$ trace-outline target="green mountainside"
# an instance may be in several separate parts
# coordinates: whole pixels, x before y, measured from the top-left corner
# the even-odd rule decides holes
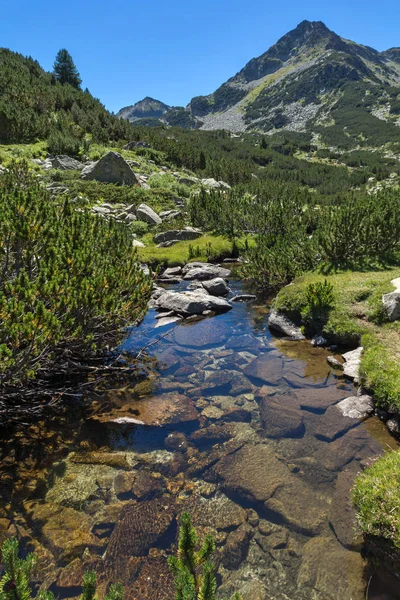
[[[168,124],[212,130],[224,129],[236,133],[251,131],[270,133],[278,131],[309,132],[322,146],[346,149],[369,146],[377,147],[397,140],[399,136],[400,114],[400,48],[394,48],[381,52],[342,38],[330,30],[321,22],[302,21],[295,29],[284,36],[264,54],[251,60],[245,67],[210,95],[194,97],[186,109],[175,109],[172,122],[168,112],[163,115],[163,121]],[[180,122],[175,122],[178,114]],[[124,108],[119,114],[123,116]]]

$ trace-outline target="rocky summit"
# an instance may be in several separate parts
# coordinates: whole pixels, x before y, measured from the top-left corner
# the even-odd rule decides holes
[[[333,32],[320,21],[312,22],[305,20],[259,57],[251,59],[239,72],[224,83],[211,95],[194,97],[187,107],[170,109],[161,103],[147,98],[133,106],[121,109],[118,115],[128,120],[137,119],[139,115],[160,119],[166,124],[208,130],[224,129],[233,132],[257,131],[271,133],[281,130],[296,132],[312,131],[317,138],[327,129],[332,140],[337,133],[336,128],[345,126],[350,136],[368,133],[380,121],[385,122],[386,135],[398,135],[399,114],[398,99],[400,88],[400,48],[394,48],[381,52],[345,39]],[[142,106],[152,106],[154,102],[158,110],[141,111]]]

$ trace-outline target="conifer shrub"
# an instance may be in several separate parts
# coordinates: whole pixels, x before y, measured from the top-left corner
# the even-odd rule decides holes
[[[107,221],[88,212],[75,211],[67,196],[59,203],[51,200],[47,191],[29,174],[27,164],[14,164],[0,180],[0,391],[5,399],[8,393],[19,397],[29,392],[29,382],[42,385],[52,379],[84,371],[90,361],[102,360],[107,350],[119,341],[124,326],[137,320],[145,312],[152,282],[141,270],[128,228],[111,220]]]

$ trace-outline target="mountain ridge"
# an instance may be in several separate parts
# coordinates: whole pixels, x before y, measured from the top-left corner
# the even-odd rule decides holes
[[[302,132],[312,131],[316,127],[327,126],[328,121],[336,120],[333,114],[338,106],[352,112],[361,95],[366,101],[357,107],[359,113],[363,112],[370,130],[378,127],[372,120],[379,119],[397,129],[397,104],[400,100],[400,48],[393,48],[380,52],[372,48],[341,37],[327,27],[323,22],[304,20],[294,29],[283,36],[264,53],[252,59],[239,71],[225,82],[212,94],[194,97],[186,107],[174,107],[162,115],[161,121],[166,124],[210,130],[223,129],[236,133],[253,130],[266,133],[282,130]],[[369,107],[371,94],[376,102]],[[379,110],[385,104],[387,111]],[[361,134],[354,131],[355,138]],[[393,104],[396,110],[391,112]]]

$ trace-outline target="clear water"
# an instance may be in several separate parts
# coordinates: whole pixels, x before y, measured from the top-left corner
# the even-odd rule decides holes
[[[112,580],[125,583],[127,598],[160,600],[174,597],[165,557],[175,549],[177,516],[189,510],[200,536],[210,532],[215,536],[220,598],[239,590],[245,600],[281,599],[360,600],[368,595],[376,600],[397,596],[380,582],[361,556],[362,542],[356,529],[349,497],[355,475],[369,460],[395,444],[377,418],[351,423],[332,405],[355,392],[353,387],[327,365],[328,350],[315,349],[307,342],[291,342],[273,338],[267,327],[268,311],[263,303],[237,303],[229,313],[197,321],[155,329],[155,311],[150,310],[138,329],[131,330],[121,350],[132,358],[146,345],[147,353],[139,383],[129,373],[100,383],[88,415],[78,405],[10,436],[4,435],[2,446],[0,538],[11,533],[20,537],[23,552],[35,550],[40,554],[37,581],[44,581],[61,599],[78,596],[83,572],[89,568],[97,571],[100,597]],[[233,293],[244,291],[241,282],[232,282]]]

